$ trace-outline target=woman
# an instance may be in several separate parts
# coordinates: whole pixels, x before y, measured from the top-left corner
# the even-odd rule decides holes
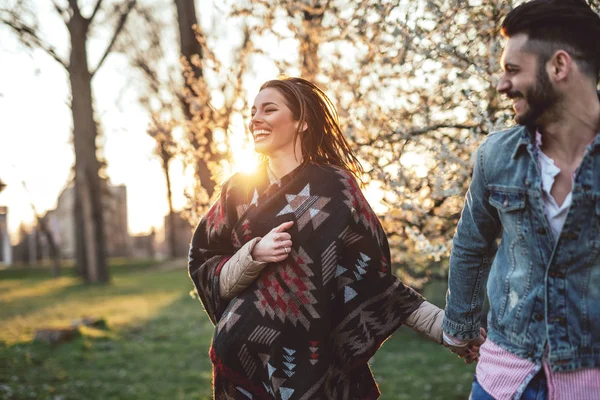
[[[391,274],[390,255],[388,243],[379,221],[363,196],[355,178],[362,170],[340,129],[335,109],[325,94],[313,84],[299,77],[265,82],[254,102],[250,127],[257,151],[266,157],[255,175],[235,174],[223,187],[220,198],[201,221],[194,234],[190,249],[189,272],[206,311],[216,328],[210,352],[214,370],[214,393],[216,399],[376,399],[380,394],[367,363],[378,348],[403,322],[423,332],[438,343],[442,343],[441,322],[443,313]]]

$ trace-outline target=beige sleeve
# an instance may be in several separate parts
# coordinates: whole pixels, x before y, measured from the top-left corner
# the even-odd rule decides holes
[[[253,260],[252,253],[255,245],[262,239],[259,237],[251,240],[239,249],[223,266],[219,278],[219,288],[220,296],[225,299],[230,299],[236,296],[251,284],[258,276],[267,263]]]
[[[426,301],[424,301],[417,310],[414,311],[406,320],[405,325],[411,328],[415,331],[425,336],[436,343],[441,344],[443,343],[442,335],[443,336],[442,324],[444,316],[444,311],[436,306]]]

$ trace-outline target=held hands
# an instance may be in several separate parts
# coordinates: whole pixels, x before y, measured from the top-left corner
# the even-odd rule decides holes
[[[285,260],[291,251],[292,243],[290,234],[284,231],[293,226],[294,221],[287,221],[274,228],[257,243],[252,251],[252,257],[255,261],[264,262],[279,262]]]
[[[479,350],[480,346],[484,343],[487,337],[487,333],[484,328],[480,328],[480,336],[476,338],[471,340],[464,346],[454,346],[445,340],[444,341],[444,346],[454,353],[458,355],[458,357],[464,359],[466,364],[470,364],[474,361],[478,361],[479,355]]]

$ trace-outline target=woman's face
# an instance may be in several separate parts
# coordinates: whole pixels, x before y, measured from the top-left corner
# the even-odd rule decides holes
[[[294,155],[293,140],[298,128],[298,121],[294,120],[293,114],[286,104],[284,96],[275,88],[266,88],[261,90],[255,99],[254,104],[251,111],[252,117],[249,127],[254,139],[255,151],[270,157],[279,156]]]

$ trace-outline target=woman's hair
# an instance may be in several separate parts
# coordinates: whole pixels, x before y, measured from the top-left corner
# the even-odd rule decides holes
[[[313,162],[333,165],[348,170],[361,182],[364,171],[360,163],[348,143],[340,128],[338,115],[332,102],[322,90],[311,82],[301,78],[287,77],[265,82],[259,89],[274,88],[284,96],[286,104],[291,111],[295,120],[299,121],[298,129],[294,137],[294,146],[301,134],[301,147],[303,162]],[[306,122],[307,129],[302,131]]]
[[[501,32],[504,36],[509,38],[518,34],[526,34],[528,39],[525,49],[538,55],[540,64],[545,64],[557,50],[564,50],[569,53],[585,74],[598,80],[600,69],[600,16],[592,10],[585,0],[533,0],[520,5],[507,14],[502,24]]]

